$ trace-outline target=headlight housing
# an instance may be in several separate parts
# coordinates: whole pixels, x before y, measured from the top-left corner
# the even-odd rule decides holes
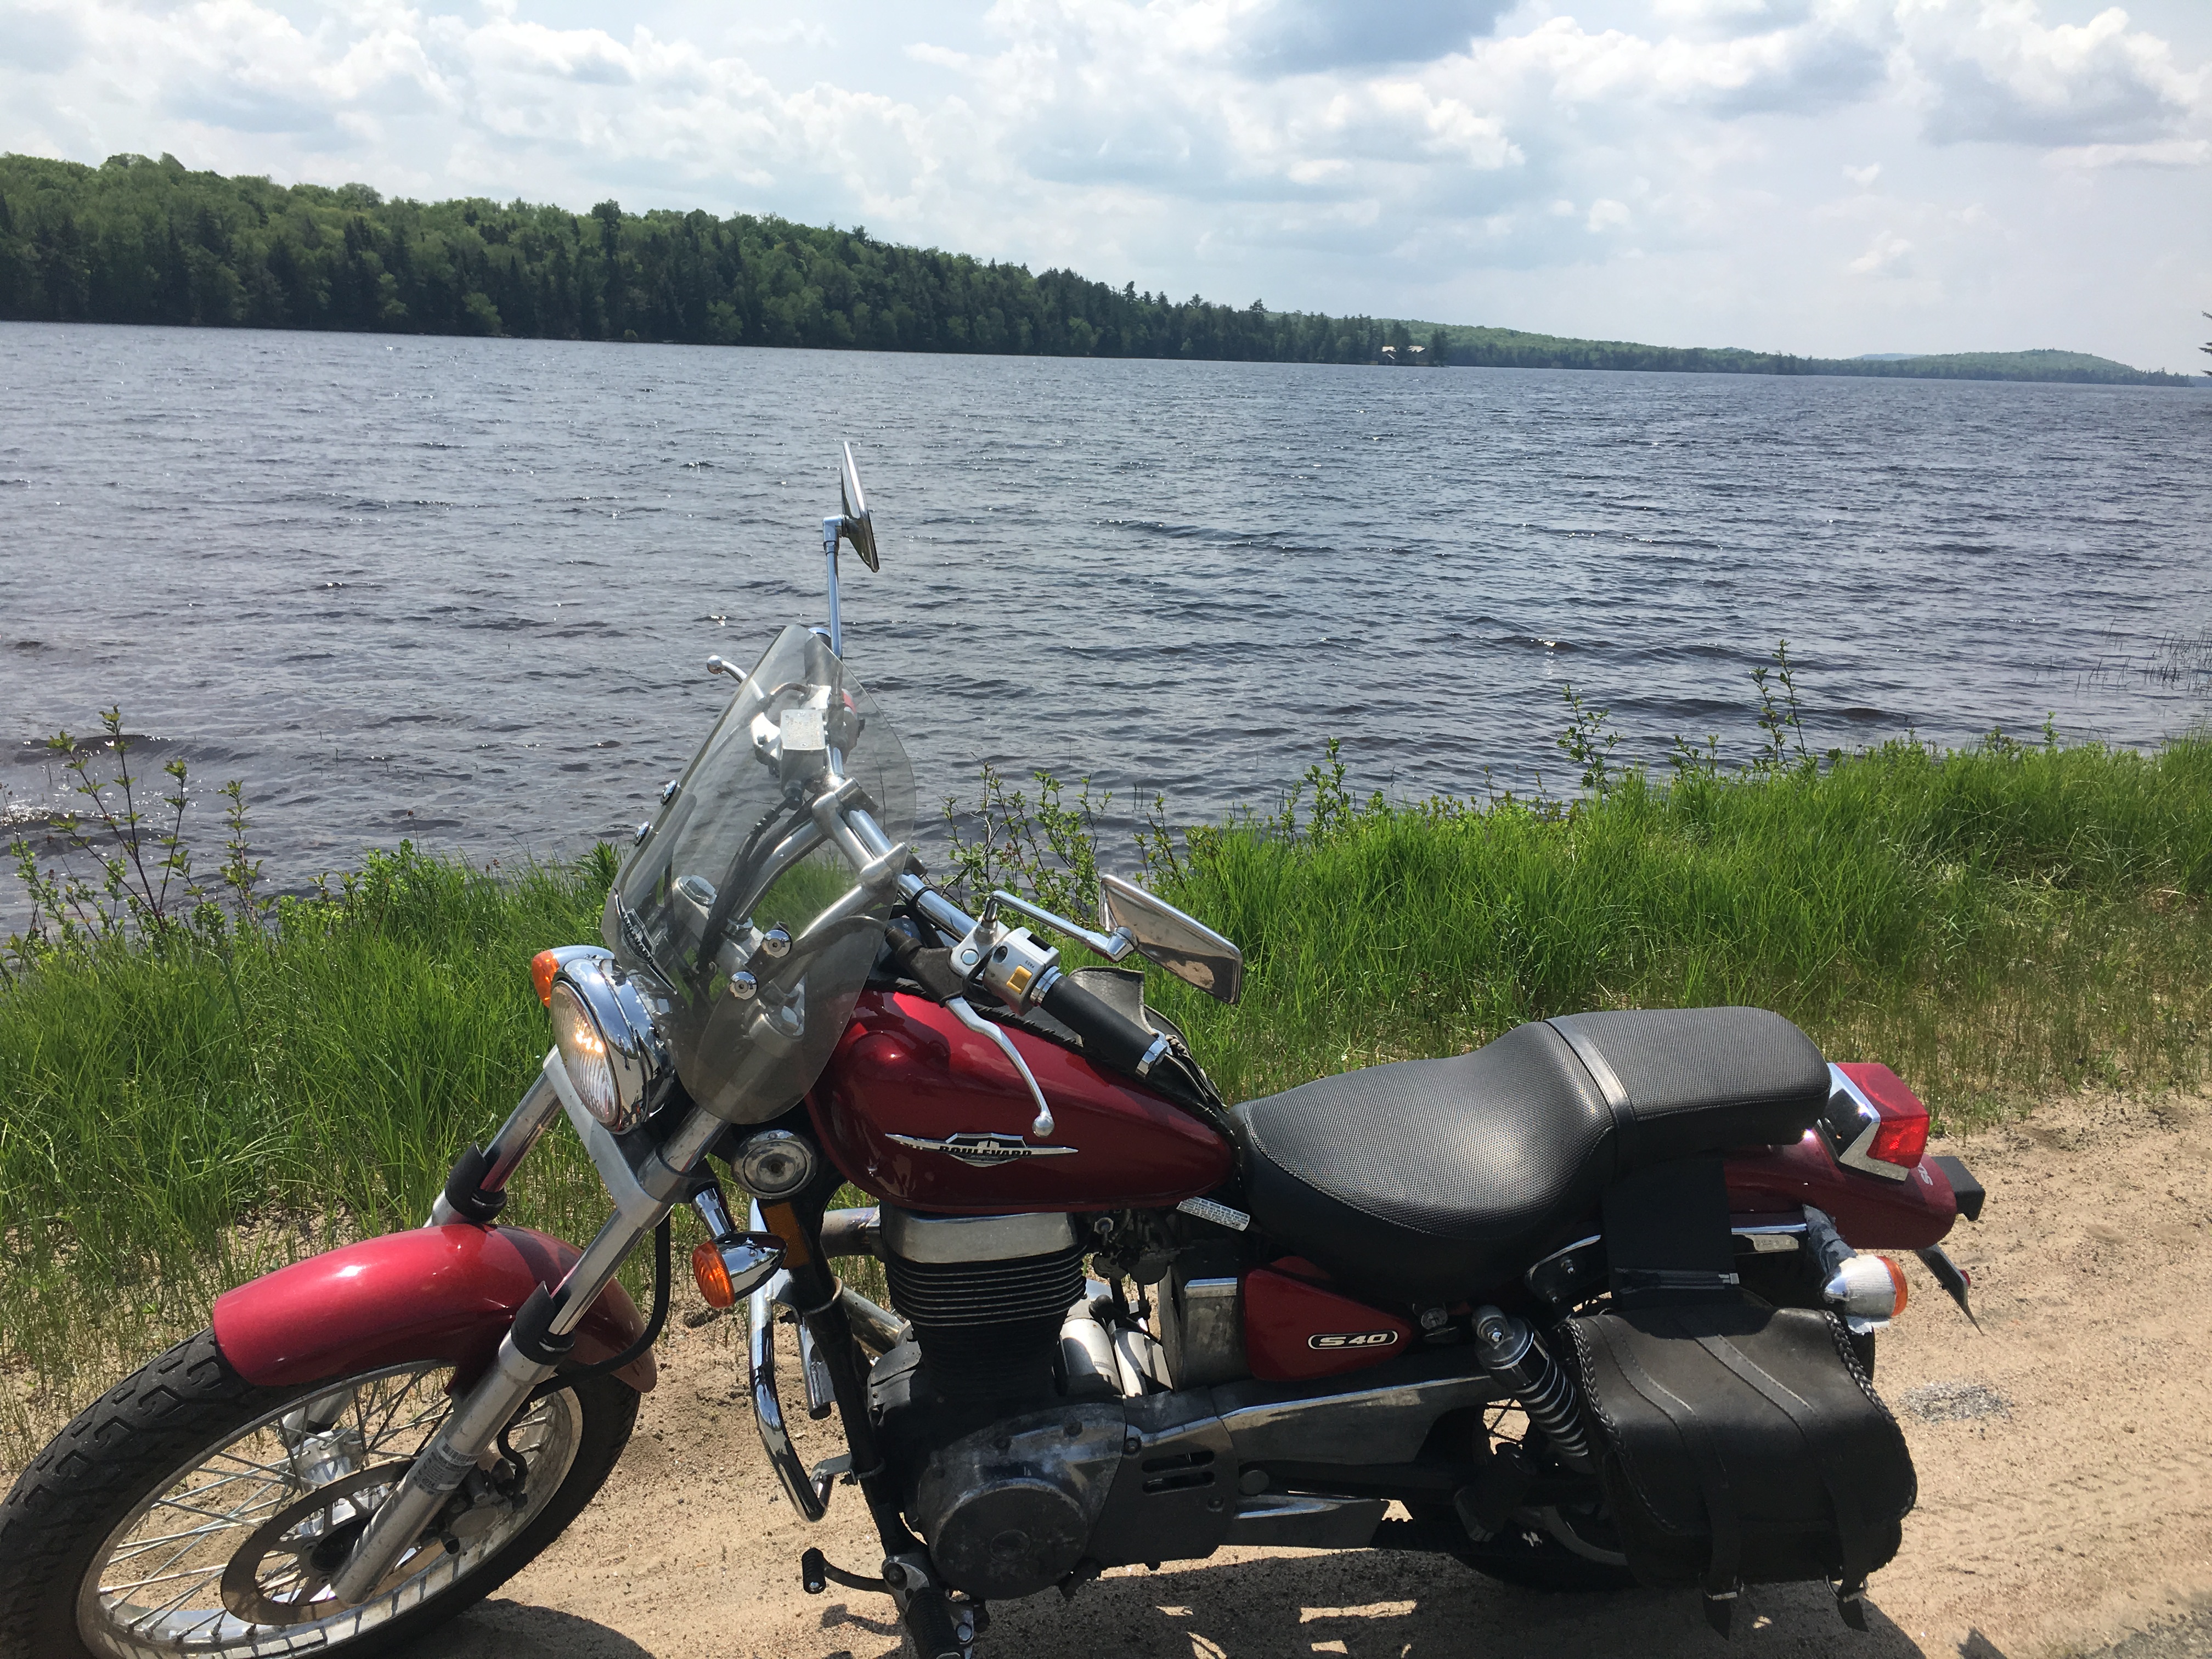
[[[610,955],[592,951],[562,963],[552,982],[547,1003],[562,1063],[586,1109],[599,1122],[617,1133],[633,1127],[644,1117],[653,1087],[669,1066],[667,1049],[653,1024],[650,1008],[638,988],[620,974]]]

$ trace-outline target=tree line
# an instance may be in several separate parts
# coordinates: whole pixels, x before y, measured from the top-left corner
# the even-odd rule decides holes
[[[13,319],[118,322],[904,350],[1304,362],[1374,362],[1386,344],[1413,344],[1402,322],[1234,307],[1115,288],[1060,270],[1044,270],[881,241],[860,228],[816,228],[769,216],[659,210],[630,215],[610,200],[581,215],[522,202],[387,200],[366,185],[279,186],[265,179],[189,172],[172,157],[115,156],[99,167],[9,155],[0,158],[0,315]]]
[[[0,319],[378,331],[915,351],[1320,362],[1403,362],[1538,368],[1645,368],[1765,374],[1911,372],[1899,365],[1844,364],[1741,351],[1670,349],[1351,316],[1223,305],[957,254],[884,242],[860,228],[811,227],[771,216],[661,210],[630,215],[609,200],[580,215],[553,206],[473,198],[431,203],[386,198],[365,184],[328,187],[188,170],[173,156],[115,155],[100,166],[0,155]],[[2052,374],[1986,364],[1976,378],[2146,379],[2124,367],[2085,357]]]

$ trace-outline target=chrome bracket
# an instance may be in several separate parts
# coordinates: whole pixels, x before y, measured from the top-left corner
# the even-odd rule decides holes
[[[559,1097],[563,1110],[590,1156],[618,1212],[626,1221],[642,1225],[651,1224],[675,1198],[674,1183],[681,1179],[671,1170],[669,1181],[653,1182],[672,1188],[665,1197],[656,1194],[631,1165],[613,1134],[591,1115],[575,1089],[556,1048],[548,1053],[544,1070]]]
[[[1000,908],[1009,908],[1074,939],[1109,962],[1121,962],[1136,949],[1135,939],[1127,926],[1119,927],[1109,935],[1085,927],[1001,889],[992,891],[986,915],[991,915]]]
[[[748,1301],[748,1355],[750,1391],[756,1425],[765,1452],[782,1488],[796,1510],[811,1523],[824,1517],[834,1474],[810,1473],[791,1441],[777,1388],[774,1311],[790,1282],[788,1273],[780,1271],[752,1292]],[[757,1202],[750,1207],[750,1226],[756,1233],[767,1231]]]

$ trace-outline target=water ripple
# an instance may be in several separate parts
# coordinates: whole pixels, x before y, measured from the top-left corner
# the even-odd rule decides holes
[[[1188,817],[1271,801],[1337,736],[1358,786],[1412,794],[1559,780],[1563,685],[1613,709],[1626,754],[1656,761],[1677,733],[1741,755],[1757,742],[1749,672],[1787,635],[1816,747],[1902,732],[1958,743],[2002,724],[2148,743],[2201,716],[2211,681],[2212,407],[2188,393],[2139,388],[932,357],[0,324],[0,478],[9,625],[0,653],[0,759],[19,815],[54,770],[32,740],[115,702],[209,787],[244,776],[274,875],[293,881],[406,835],[483,857],[559,854],[638,821],[727,698],[704,658],[748,659],[783,621],[820,617],[819,517],[835,507],[837,442],[854,441],[881,527],[884,573],[845,568],[848,649],[913,750],[922,801],[970,793],[977,764],[1092,776],[1125,801],[1164,787]]]

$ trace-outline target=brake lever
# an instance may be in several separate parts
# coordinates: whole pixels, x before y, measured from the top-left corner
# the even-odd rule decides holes
[[[1038,1139],[1047,1139],[1055,1132],[1055,1120],[1036,1080],[1006,1033],[995,1023],[984,1019],[962,995],[948,999],[944,1004],[967,1029],[986,1037],[999,1047],[1027,1086],[1038,1110],[1029,1132]]]

